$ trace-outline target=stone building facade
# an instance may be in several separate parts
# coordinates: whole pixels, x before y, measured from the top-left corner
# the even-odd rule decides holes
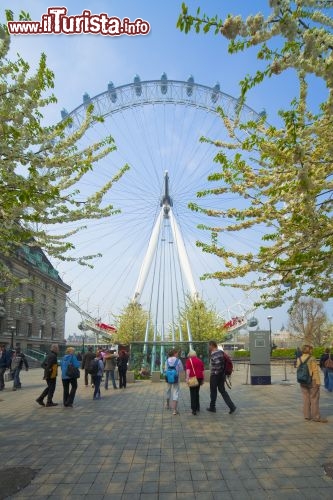
[[[20,278],[20,284],[14,289],[0,295],[0,343],[5,343],[9,346],[20,347],[24,350],[29,349],[47,352],[52,343],[65,344],[65,335],[66,294],[70,291],[70,287],[63,282],[56,270],[39,247],[24,246],[10,259],[2,257],[2,259],[11,270],[14,275]]]

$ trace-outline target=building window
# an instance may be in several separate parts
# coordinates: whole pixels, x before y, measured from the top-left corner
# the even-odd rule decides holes
[[[33,300],[34,298],[34,290],[30,289],[28,289],[28,298]]]
[[[56,311],[52,311],[52,321],[56,321]]]
[[[32,323],[27,323],[27,337],[32,337]]]
[[[55,327],[52,327],[51,330],[51,338],[52,340],[56,339],[56,331]]]
[[[41,298],[41,302],[42,304],[46,304],[46,295],[44,294],[42,294]]]
[[[21,321],[17,319],[16,322],[16,335],[20,335],[21,331]]]
[[[45,308],[41,308],[40,311],[40,317],[41,319],[45,319],[46,314],[46,310]]]
[[[44,325],[40,325],[39,336],[39,338],[44,338],[45,332],[45,327]]]
[[[33,305],[32,304],[28,304],[27,306],[28,310],[28,316],[33,317],[34,311]]]

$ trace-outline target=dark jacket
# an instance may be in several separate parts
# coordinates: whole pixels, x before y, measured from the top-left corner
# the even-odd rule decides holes
[[[6,350],[2,351],[2,355],[0,359],[0,368],[8,368],[10,367],[11,359],[11,352]]]
[[[121,353],[118,358],[117,362],[118,370],[122,371],[126,371],[128,367],[128,363],[129,357],[127,353]]]
[[[91,360],[95,359],[95,353],[91,351],[86,351],[88,352],[84,353],[81,366],[82,369],[88,369],[89,365]]]
[[[321,369],[324,369],[324,365],[327,359],[330,357],[329,353],[323,353],[320,358],[320,360],[319,365]]]
[[[58,354],[53,351],[51,351],[46,358],[43,363],[44,371],[44,379],[53,379],[57,377],[57,370],[58,366],[57,359],[57,355]]]

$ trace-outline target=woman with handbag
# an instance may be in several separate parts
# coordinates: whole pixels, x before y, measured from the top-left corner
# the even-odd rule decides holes
[[[204,381],[204,364],[200,358],[198,358],[196,353],[194,350],[190,350],[188,354],[188,358],[186,362],[186,383],[188,384],[190,391],[191,408],[193,416],[198,414],[196,413],[200,411],[200,402],[199,395],[200,387]]]
[[[66,353],[61,362],[62,379],[63,387],[63,405],[66,407],[73,407],[73,404],[78,385],[77,380],[80,375],[80,363],[76,356],[74,347],[69,347],[66,349]]]

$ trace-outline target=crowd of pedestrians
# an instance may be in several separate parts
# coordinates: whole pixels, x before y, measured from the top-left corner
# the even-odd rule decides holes
[[[42,364],[44,370],[43,375],[46,386],[35,401],[41,406],[54,407],[59,405],[53,401],[57,380],[59,364],[63,389],[63,406],[72,408],[77,390],[80,368],[83,372],[84,386],[93,388],[93,400],[101,399],[101,387],[108,391],[111,382],[113,389],[118,389],[116,379],[118,378],[119,388],[125,389],[127,385],[127,373],[129,361],[128,353],[124,350],[117,352],[113,349],[104,350],[98,349],[95,353],[90,346],[85,353],[76,355],[74,347],[68,347],[63,358],[58,363],[59,346],[54,343]],[[179,415],[178,400],[179,402],[181,373],[184,372],[184,378],[189,387],[191,411],[195,417],[200,411],[200,388],[205,382],[204,378],[205,368],[202,360],[193,349],[190,350],[184,363],[179,357],[178,349],[171,349],[165,360],[164,371],[167,384],[165,394],[166,401],[165,408],[172,410],[173,415]],[[320,389],[321,384],[320,369],[324,377],[324,386],[327,391],[333,392],[333,355],[330,348],[326,348],[320,359],[319,364],[313,355],[313,346],[305,345],[295,353],[295,365],[297,369],[303,363],[307,364],[311,382],[307,384],[300,384],[303,401],[303,413],[305,420],[326,423],[327,419],[321,416],[319,407]],[[225,359],[224,354],[215,341],[210,341],[208,345],[210,357],[210,377],[209,381],[210,395],[210,403],[206,410],[216,414],[216,401],[219,392],[229,410],[229,414],[233,414],[237,409],[235,403],[231,399],[226,389]],[[22,369],[28,370],[29,366],[26,358],[19,348],[13,349],[8,348],[4,345],[0,345],[0,392],[5,388],[5,373],[8,369],[13,383],[12,390],[16,391],[22,387],[20,376]]]
[[[0,392],[5,388],[5,373],[7,369],[11,379],[8,381],[13,381],[12,391],[16,391],[22,387],[20,376],[20,373],[23,368],[23,366],[27,372],[29,368],[28,362],[25,356],[21,351],[19,347],[15,349],[7,349],[3,343],[0,347]]]
[[[94,352],[90,345],[85,353],[76,355],[74,347],[68,347],[63,358],[60,360],[61,375],[63,390],[63,406],[72,408],[77,390],[78,386],[78,378],[80,378],[80,368],[83,372],[84,386],[93,388],[93,400],[101,400],[101,387],[104,379],[104,389],[108,390],[110,380],[114,389],[118,389],[116,382],[115,370],[118,369],[119,377],[119,388],[126,388],[126,376],[129,358],[127,353],[123,350],[118,353],[113,349],[104,350],[98,349]],[[59,405],[53,401],[53,396],[55,391],[59,365],[58,361],[59,347],[57,344],[53,344],[49,353],[43,362],[44,374],[43,378],[46,382],[46,387],[36,401],[41,406],[52,407]]]

